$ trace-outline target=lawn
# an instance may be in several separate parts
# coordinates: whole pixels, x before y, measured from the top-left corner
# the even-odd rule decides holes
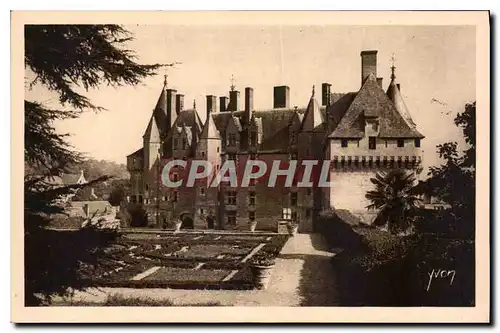
[[[105,256],[99,259],[96,265],[86,268],[85,273],[90,285],[97,286],[148,288],[159,287],[190,289],[254,289],[253,276],[250,268],[251,258],[248,258],[252,251],[261,244],[265,245],[254,255],[259,256],[276,257],[288,238],[288,235],[274,235],[270,236],[242,234],[238,235],[181,233],[177,234],[167,233],[135,233],[123,233],[114,243],[105,248]]]

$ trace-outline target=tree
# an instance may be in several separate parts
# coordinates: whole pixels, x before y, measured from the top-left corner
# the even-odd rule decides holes
[[[54,214],[64,212],[57,200],[65,195],[86,186],[91,186],[108,178],[107,176],[100,177],[84,185],[54,186],[50,181],[82,160],[82,155],[74,150],[66,140],[68,134],[57,133],[53,125],[54,121],[77,117],[87,110],[99,111],[105,108],[94,104],[84,95],[76,90],[81,87],[86,91],[104,84],[116,87],[126,85],[135,85],[145,78],[155,74],[159,68],[170,64],[152,64],[146,65],[138,63],[134,52],[126,48],[126,43],[133,39],[131,34],[121,26],[115,25],[25,25],[25,68],[33,73],[35,78],[27,88],[31,89],[35,84],[40,84],[57,94],[61,109],[50,108],[39,101],[25,100],[25,211],[24,217],[25,235],[25,282],[26,305],[36,305],[40,301],[34,294],[64,291],[73,281],[67,276],[61,284],[55,283],[60,270],[54,268],[51,261],[59,258],[50,257],[43,261],[44,265],[40,264],[39,257],[51,245],[46,242],[54,242],[54,237],[43,228]],[[95,242],[82,242],[89,245],[78,251],[79,255],[90,251]],[[74,264],[82,259],[75,255],[71,260]],[[77,266],[67,263],[68,268]]]
[[[456,223],[457,228],[470,237],[474,237],[475,219],[475,179],[476,141],[476,102],[471,103],[467,103],[463,112],[457,114],[454,120],[455,124],[462,129],[468,148],[459,154],[457,142],[449,142],[441,144],[437,146],[437,152],[444,161],[441,165],[430,167],[429,177],[421,186],[421,191],[434,196],[451,205],[451,211]]]
[[[416,211],[417,205],[420,200],[414,192],[415,178],[414,174],[400,169],[395,169],[386,173],[384,172],[377,173],[375,177],[371,178],[371,182],[375,185],[375,189],[367,192],[365,196],[372,203],[366,207],[370,210],[378,210],[378,214],[374,224],[379,226],[383,225],[387,225],[390,232],[395,233],[406,231],[411,225],[410,221]]]

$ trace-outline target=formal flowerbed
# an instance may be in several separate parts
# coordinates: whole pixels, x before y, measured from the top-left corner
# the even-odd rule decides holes
[[[181,233],[177,234],[167,233],[131,233],[121,235],[116,242],[105,249],[106,254],[94,267],[86,267],[83,272],[92,285],[107,286],[144,288],[153,287],[163,287],[189,289],[254,289],[254,280],[251,269],[251,264],[255,258],[269,258],[273,259],[277,256],[287,240],[288,235],[252,235],[244,234],[238,235]]]

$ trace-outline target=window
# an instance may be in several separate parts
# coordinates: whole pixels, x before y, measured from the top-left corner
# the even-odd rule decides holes
[[[311,216],[311,210],[310,209],[306,209],[305,213],[305,217],[308,218],[312,217]]]
[[[217,147],[217,153],[221,152],[220,151],[220,147],[218,145]]]
[[[228,205],[236,205],[236,192],[234,191],[230,191],[227,193]]]
[[[236,144],[236,134],[234,133],[230,133],[228,136],[228,145],[231,146],[235,146]]]
[[[418,139],[415,139],[415,147],[420,148],[420,138],[416,138]]]
[[[141,195],[139,195],[139,203],[143,203],[143,196]]]
[[[163,199],[165,200],[163,201],[168,201],[168,196],[165,195]]]
[[[225,131],[222,131],[221,134],[222,143],[222,147],[225,147],[226,145],[226,135]]]
[[[292,192],[291,194],[290,192],[290,202],[291,206],[297,206],[297,197],[298,197],[296,192]]]
[[[388,142],[389,141],[385,140],[385,145],[386,149],[388,146]]]
[[[248,213],[249,219],[250,221],[254,221],[255,219],[255,212],[253,211],[249,211]]]
[[[205,195],[205,188],[201,187],[200,189],[200,193],[202,196]]]
[[[236,211],[228,211],[227,214],[227,219],[228,225],[236,225]]]
[[[178,140],[179,139],[175,138],[173,140],[173,148],[174,150],[178,149]]]
[[[254,192],[249,192],[249,205],[253,206],[254,204],[255,206],[256,200],[256,193]]]
[[[348,140],[346,139],[342,139],[341,142],[341,147],[344,148],[348,147]]]
[[[404,139],[398,139],[397,142],[397,147],[404,147]]]
[[[182,148],[183,150],[187,149],[187,142],[186,138],[183,138],[182,141]]]
[[[293,211],[295,212],[292,212],[291,216],[291,220],[293,221],[297,221],[297,212]]]
[[[376,149],[376,137],[369,137],[369,149],[373,150]]]
[[[202,158],[205,158],[205,153],[203,150],[201,153]]]
[[[291,218],[291,208],[283,208],[283,214],[282,216],[284,220],[290,220]]]
[[[200,208],[199,211],[202,216],[204,213],[204,209],[202,208]]]
[[[137,199],[138,198],[134,195],[132,195],[130,200],[132,203],[136,203]]]
[[[250,133],[250,144],[252,145],[256,145],[257,143],[257,133],[253,131],[251,132]]]
[[[149,187],[146,183],[145,188],[145,190],[148,191],[149,189]]]

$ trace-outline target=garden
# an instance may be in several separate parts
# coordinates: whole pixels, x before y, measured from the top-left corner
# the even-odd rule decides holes
[[[255,264],[274,261],[287,240],[288,236],[279,234],[269,235],[224,234],[176,233],[160,232],[156,233],[133,233],[121,233],[112,243],[103,249],[104,255],[100,256],[94,264],[84,266],[81,273],[89,285],[95,286],[145,288],[215,289],[230,289],[249,290],[259,287],[255,277]]]

